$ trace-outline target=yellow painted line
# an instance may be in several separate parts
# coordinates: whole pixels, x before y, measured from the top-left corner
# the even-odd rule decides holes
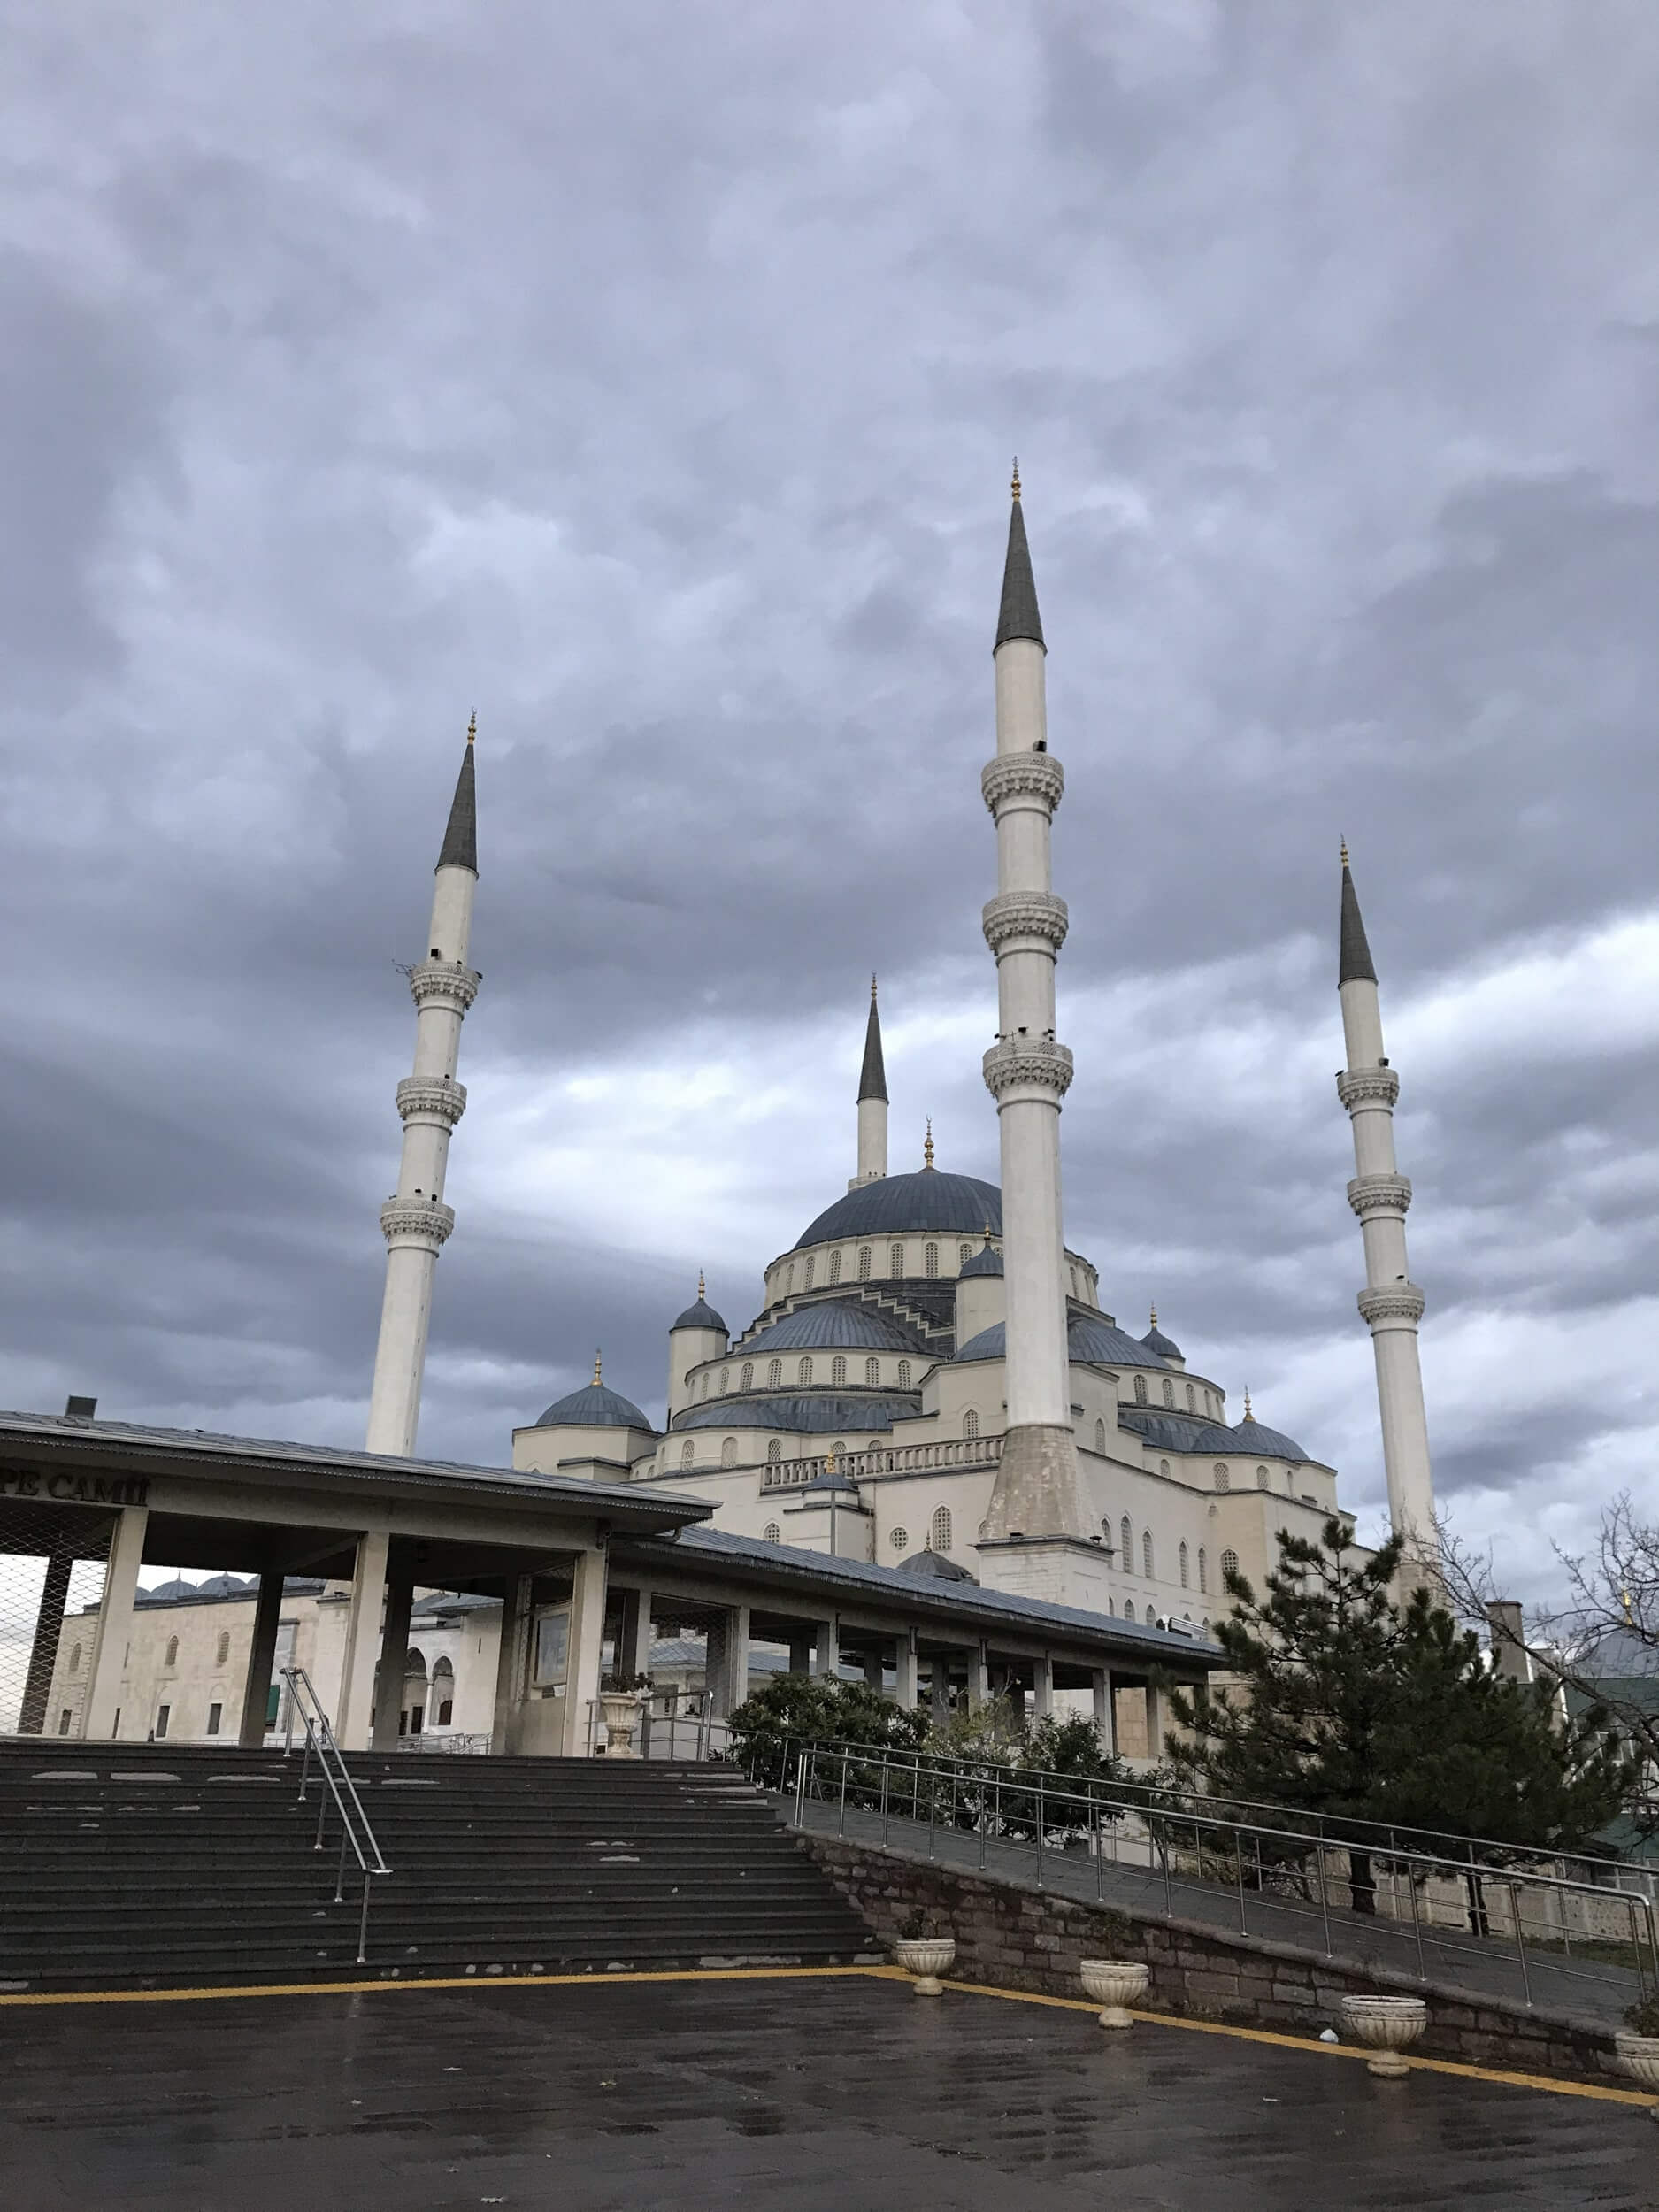
[[[0,2008],[188,2002],[219,2000],[407,1991],[476,1990],[508,1986],[591,1986],[634,1984],[847,1978],[909,1980],[903,1970],[894,1966],[774,1967],[599,1971],[579,1974],[479,1974],[444,1978],[402,1978],[144,1990],[0,1993]]]
[[[1498,2085],[1647,2108],[1654,2103],[1651,2093],[1521,2072],[1488,2069],[1466,2062],[1407,2055],[1409,2068]],[[1223,2037],[1337,2059],[1366,2060],[1371,2054],[1359,2046],[1325,2043],[1279,2032],[1136,2010],[1131,2016],[1149,2025]],[[951,1990],[1006,2001],[1097,2014],[1101,2007],[1095,2002],[949,1981],[945,1985]]]

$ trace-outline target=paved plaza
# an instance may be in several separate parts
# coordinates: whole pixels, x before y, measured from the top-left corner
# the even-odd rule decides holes
[[[1107,2035],[1086,2010],[954,1991],[932,2002],[886,1976],[825,1975],[280,1995],[196,2001],[1,2007],[0,2166],[11,2212],[446,2212],[484,2205],[576,2212],[673,2212],[733,2203],[762,2212],[1291,2212],[1485,2205],[1632,2212],[1659,2206],[1659,2130],[1636,2105],[1417,2069],[1405,2083],[1377,2083],[1354,2058],[1168,2024]]]

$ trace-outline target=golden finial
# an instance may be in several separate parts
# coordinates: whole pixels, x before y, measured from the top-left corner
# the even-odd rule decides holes
[[[700,1268],[697,1284],[697,1295],[699,1302],[703,1301],[706,1294],[705,1281],[703,1271]]]
[[[1010,490],[1013,501],[1018,502],[1021,496],[1021,485],[1017,456],[1013,458]]]
[[[1349,865],[1349,855],[1344,834],[1340,841],[1340,864],[1346,870]]]
[[[470,745],[474,744],[476,740],[476,710],[472,711],[465,741]]]
[[[1250,1393],[1247,1386],[1244,1394],[1244,1401],[1245,1417],[1247,1421],[1253,1418],[1252,1404]]]
[[[926,1122],[924,1151],[924,1169],[933,1170],[934,1163],[934,1147],[931,1127],[931,1116]]]
[[[1156,1303],[1153,1303],[1149,1309],[1150,1317],[1150,1325],[1152,1329],[1156,1330],[1158,1325]]]
[[[596,1349],[594,1372],[592,1380],[595,1386],[600,1385],[602,1378],[602,1361],[600,1350]]]
[[[871,995],[872,1005],[877,1002],[877,976],[872,972],[871,986]]]

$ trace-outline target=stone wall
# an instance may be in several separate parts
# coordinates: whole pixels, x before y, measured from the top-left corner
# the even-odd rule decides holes
[[[1365,1974],[1317,1955],[1178,1919],[1145,1919],[946,1868],[924,1859],[826,1837],[799,1839],[879,1936],[890,1939],[915,1910],[929,1911],[958,1945],[954,1978],[995,1987],[1075,1998],[1081,1995],[1078,1962],[1087,1955],[1146,1960],[1150,1969],[1148,2009],[1315,2037],[1327,2025],[1341,2031],[1341,1997],[1379,1991],[1426,1996],[1431,2021],[1420,2054],[1504,2069],[1590,2079],[1617,2074],[1612,2031],[1470,1994],[1380,1970]]]

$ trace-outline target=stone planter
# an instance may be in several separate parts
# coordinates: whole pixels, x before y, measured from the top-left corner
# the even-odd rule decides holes
[[[1629,2030],[1620,2030],[1616,2036],[1616,2053],[1621,2067],[1645,2089],[1659,2093],[1659,2037],[1643,2035]],[[1650,2116],[1659,2122],[1659,2102],[1649,2108]]]
[[[1341,1999],[1343,2020],[1356,2041],[1376,2053],[1368,2062],[1368,2071],[1380,2078],[1403,2078],[1410,2070],[1401,2053],[1424,2035],[1429,2020],[1425,2001],[1411,1997],[1379,1995],[1354,1995]]]
[[[893,1947],[896,1964],[915,1978],[915,1993],[936,1996],[943,1993],[939,1976],[950,1969],[955,1961],[956,1946],[953,1939],[899,1939]]]
[[[607,1755],[634,1757],[640,1755],[634,1743],[643,1707],[643,1699],[636,1693],[604,1692],[600,1698],[601,1717],[606,1737],[605,1748]]]
[[[1100,1959],[1085,1959],[1079,1962],[1080,1978],[1087,1995],[1103,2006],[1098,2020],[1103,2029],[1129,2029],[1133,2024],[1127,2005],[1144,1997],[1149,1984],[1149,1967],[1144,1962]]]

